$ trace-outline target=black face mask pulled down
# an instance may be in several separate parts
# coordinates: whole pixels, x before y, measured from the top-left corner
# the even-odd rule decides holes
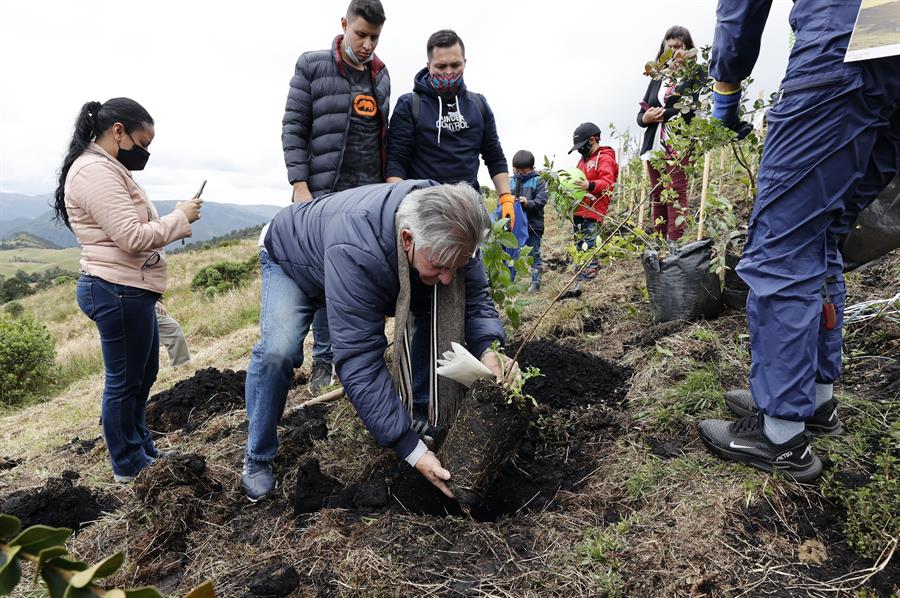
[[[133,148],[125,149],[119,148],[118,152],[117,159],[124,167],[130,171],[138,171],[143,170],[150,157],[150,153],[146,149],[135,143],[132,137],[133,144]]]
[[[586,142],[585,144],[578,148],[579,154],[586,160],[591,156],[592,152],[592,145],[590,142]]]

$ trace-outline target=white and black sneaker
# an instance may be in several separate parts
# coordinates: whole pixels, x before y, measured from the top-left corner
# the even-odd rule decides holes
[[[781,471],[800,482],[809,482],[818,477],[822,470],[821,460],[813,453],[807,437],[805,433],[798,434],[783,444],[774,444],[763,434],[763,418],[761,414],[741,418],[733,422],[711,419],[700,422],[699,427],[700,437],[711,451],[724,459],[743,463],[767,472]]]
[[[814,436],[835,436],[843,433],[843,426],[837,414],[837,404],[835,400],[831,399],[817,408],[813,415],[805,420],[806,430]],[[725,402],[731,412],[740,417],[744,417],[758,414],[758,408],[748,389],[740,389],[728,391],[724,394]]]

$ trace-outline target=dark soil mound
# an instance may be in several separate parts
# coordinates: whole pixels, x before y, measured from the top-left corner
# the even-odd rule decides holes
[[[294,567],[280,563],[276,563],[257,572],[248,583],[248,588],[252,596],[267,596],[278,597],[288,595],[300,585],[301,580],[300,576]]]
[[[330,500],[337,496],[343,488],[337,480],[321,472],[319,462],[314,459],[308,459],[299,467],[294,497],[294,509],[296,514],[300,515],[314,512],[319,510],[328,504]]]
[[[84,526],[95,520],[103,513],[116,510],[122,504],[114,497],[79,486],[74,482],[80,477],[75,471],[65,471],[62,478],[50,478],[41,489],[15,492],[4,499],[0,500],[0,512],[15,516],[21,520],[23,528],[38,524],[69,528],[77,531]]]
[[[548,405],[554,409],[602,403],[618,404],[624,400],[631,371],[594,355],[545,340],[537,340],[527,344],[518,359],[523,367],[538,367],[543,375],[529,380],[524,384],[524,392],[534,397],[539,405]]]
[[[596,465],[598,443],[613,439],[621,433],[608,407],[620,403],[625,396],[631,371],[593,355],[549,341],[535,341],[526,346],[521,358],[523,366],[538,366],[546,376],[527,381],[524,390],[551,408],[542,410],[560,422],[556,430],[546,430],[535,421],[528,428],[521,446],[510,461],[504,466],[478,506],[471,510],[471,516],[480,521],[493,521],[519,512],[549,508],[561,490],[574,491]],[[364,482],[344,487],[320,471],[318,461],[308,460],[301,465],[293,498],[295,512],[300,515],[326,508],[341,508],[363,513],[390,510],[437,516],[463,516],[463,511],[455,500],[449,499],[416,471],[404,462],[377,470]],[[293,423],[285,427],[306,431],[297,433],[295,455],[310,436],[321,434],[324,423],[311,411],[292,414]],[[561,438],[559,430],[566,430]]]
[[[635,347],[640,348],[654,345],[659,339],[676,334],[688,326],[689,322],[682,320],[674,320],[651,326],[623,343],[627,347]]]
[[[20,459],[0,457],[0,471],[13,469],[22,463],[24,460]]]
[[[91,452],[102,438],[98,436],[91,439],[82,440],[78,437],[76,437],[71,440],[65,445],[61,449],[79,455],[85,455]]]
[[[275,464],[282,464],[288,467],[293,467],[312,445],[313,441],[326,439],[328,431],[325,418],[329,405],[319,404],[286,413],[278,426],[285,428],[279,439],[280,448]]]
[[[143,507],[134,513],[141,520],[136,522],[144,532],[131,543],[131,548],[137,556],[131,564],[132,572],[139,582],[159,584],[162,579],[167,583],[176,584],[181,580],[184,564],[188,558],[188,536],[202,522],[221,524],[225,518],[223,501],[214,499],[225,490],[219,482],[209,477],[204,457],[194,454],[186,454],[170,458],[160,459],[140,473],[134,483],[134,492]]]
[[[171,388],[152,396],[148,402],[146,414],[148,428],[160,432],[171,432],[182,428],[186,431],[192,431],[213,416],[244,407],[244,388],[246,371],[219,370],[214,368],[207,368],[202,370],[198,370],[192,378],[177,383]]]

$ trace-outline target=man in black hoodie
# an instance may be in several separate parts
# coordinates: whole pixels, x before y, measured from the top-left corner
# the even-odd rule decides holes
[[[429,179],[442,183],[466,182],[480,192],[478,178],[479,154],[483,157],[500,199],[501,217],[509,218],[510,230],[514,225],[514,197],[510,192],[508,166],[498,137],[493,113],[482,95],[466,90],[463,77],[466,61],[464,44],[454,31],[443,29],[430,36],[426,45],[428,64],[415,75],[413,92],[402,95],[395,106],[388,132],[386,174],[388,184],[407,179]],[[418,306],[413,324],[412,353],[413,366],[414,426],[426,436],[439,432],[428,429],[427,418],[429,388],[428,305]]]
[[[454,31],[442,30],[432,34],[427,43],[427,66],[417,73],[414,80],[414,91],[400,96],[392,116],[388,135],[386,175],[388,183],[407,179],[431,179],[441,183],[468,182],[478,191],[479,153],[483,158],[498,193],[511,209],[515,198],[511,195],[507,163],[498,137],[493,113],[482,95],[467,90],[463,78],[466,61],[464,44]]]

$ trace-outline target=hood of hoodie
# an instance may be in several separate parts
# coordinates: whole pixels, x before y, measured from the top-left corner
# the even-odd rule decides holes
[[[434,97],[439,97],[430,82],[430,72],[428,68],[424,66],[414,77],[414,90],[420,93]],[[464,77],[460,87],[458,95],[464,95],[466,91]]]
[[[513,174],[513,178],[523,184],[531,179],[539,176],[539,174],[536,170],[526,174]]]
[[[612,147],[608,146],[599,146],[597,150],[586,160],[583,162],[588,162],[599,157],[600,154],[605,154],[611,157],[615,162],[615,151]]]

